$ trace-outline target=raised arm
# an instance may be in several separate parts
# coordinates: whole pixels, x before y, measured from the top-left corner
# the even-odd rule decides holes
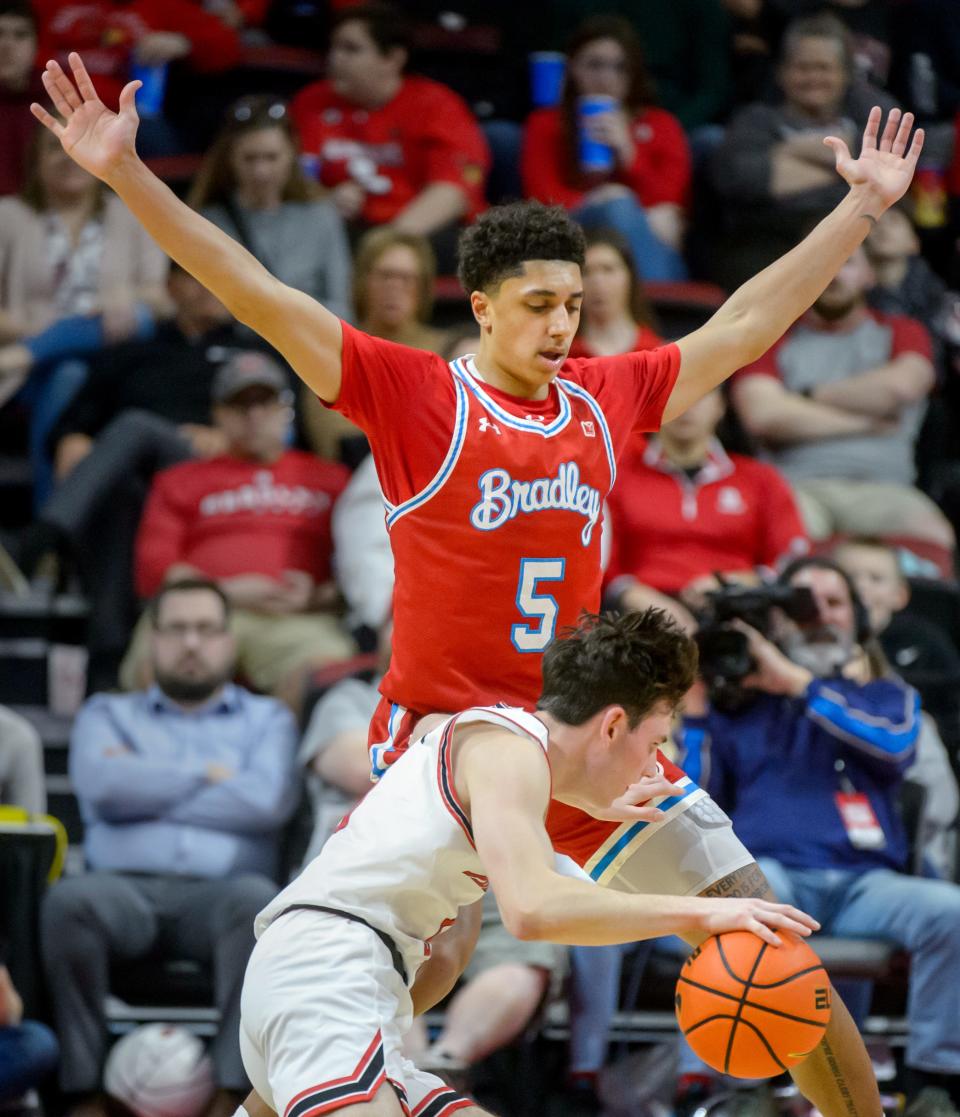
[[[114,190],[162,249],[219,298],[237,319],[249,326],[274,346],[312,389],[324,400],[333,401],[340,392],[342,333],[339,320],[318,302],[274,278],[249,252],[222,231],[188,207],[144,165],[136,154],[135,139],[139,121],[134,102],[139,82],[127,83],[120,96],[119,113],[110,112],[102,103],[78,54],[69,54],[72,81],[56,61],[49,61],[41,77],[62,123],[36,103],[30,106],[34,116],[58,137],[67,155]]]
[[[845,198],[800,244],[739,288],[704,326],[679,341],[682,368],[664,413],[663,422],[671,420],[738,369],[760,357],[818,297],[856,247],[861,244],[880,215],[907,191],[923,144],[923,130],[917,130],[907,150],[914,116],[892,109],[878,144],[881,110],[874,106],[865,128],[860,158],[854,161],[843,139],[828,136],[822,141],[833,149],[837,170],[851,188]]]

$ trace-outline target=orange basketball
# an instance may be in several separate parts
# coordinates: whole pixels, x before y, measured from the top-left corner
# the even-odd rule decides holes
[[[677,983],[675,1003],[679,1027],[697,1056],[716,1070],[740,1078],[764,1078],[774,1076],[801,1062],[819,1044],[831,1016],[831,986],[824,967],[812,949],[803,941],[780,931],[783,945],[775,948],[748,931],[734,931],[709,938],[691,953],[683,966]]]

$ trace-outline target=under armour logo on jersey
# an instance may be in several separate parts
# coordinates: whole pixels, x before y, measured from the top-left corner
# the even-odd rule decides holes
[[[546,418],[541,414],[528,414],[523,417],[529,421],[534,421],[544,423]]]
[[[594,422],[589,420],[581,420],[581,425],[584,435],[590,438],[594,438],[596,434]]]
[[[479,429],[481,433],[491,429],[498,435],[501,433],[498,425],[490,420],[485,415],[479,418]]]

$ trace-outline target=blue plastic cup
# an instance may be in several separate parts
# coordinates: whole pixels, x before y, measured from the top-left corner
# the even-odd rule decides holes
[[[586,173],[609,172],[615,167],[615,153],[611,146],[598,142],[590,137],[586,125],[589,118],[619,108],[619,102],[613,97],[606,95],[585,95],[578,98],[578,161],[581,169]]]
[[[536,108],[553,107],[560,103],[566,66],[566,57],[562,52],[544,51],[530,53],[529,60],[532,105]]]
[[[143,82],[136,94],[136,107],[140,117],[158,117],[162,112],[168,73],[168,63],[146,65],[135,63],[131,68],[131,78]]]

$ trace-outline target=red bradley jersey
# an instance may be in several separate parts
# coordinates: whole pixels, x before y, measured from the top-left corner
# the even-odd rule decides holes
[[[395,560],[394,655],[380,690],[395,703],[420,711],[456,711],[471,705],[504,702],[530,708],[540,694],[540,655],[556,633],[599,605],[601,579],[599,553],[604,499],[616,476],[616,462],[634,432],[656,429],[679,370],[679,351],[674,345],[612,357],[567,361],[543,401],[517,399],[482,382],[469,357],[447,364],[440,357],[369,337],[344,324],[343,385],[335,407],[368,433],[386,501],[386,516]]]

